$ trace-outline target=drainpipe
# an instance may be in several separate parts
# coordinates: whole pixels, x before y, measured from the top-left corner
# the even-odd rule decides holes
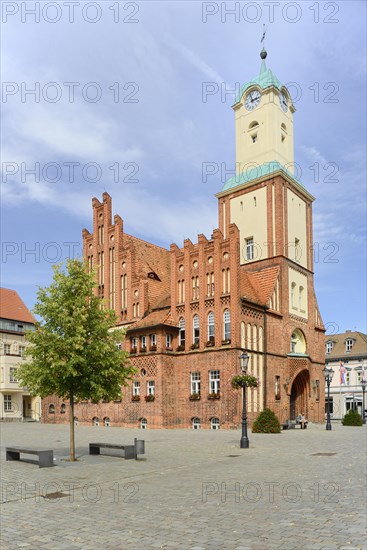
[[[267,306],[264,306],[264,391],[263,400],[264,398],[263,408],[266,408],[267,402],[267,319],[266,312],[268,308]]]

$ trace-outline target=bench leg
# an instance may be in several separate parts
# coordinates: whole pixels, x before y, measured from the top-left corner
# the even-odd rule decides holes
[[[91,443],[89,446],[89,454],[92,455],[100,455],[100,448],[97,446],[93,446]]]
[[[20,459],[20,452],[10,451],[6,451],[6,460],[9,461],[15,460],[19,461]]]
[[[40,451],[39,454],[39,468],[48,467],[52,467],[54,466],[53,459],[53,451]]]
[[[135,446],[133,445],[128,445],[130,446],[125,446],[124,451],[125,451],[124,458],[127,459],[135,459],[136,457]]]

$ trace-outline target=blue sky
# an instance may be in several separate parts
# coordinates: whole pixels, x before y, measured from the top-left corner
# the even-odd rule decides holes
[[[226,170],[234,170],[235,157],[233,92],[236,88],[259,73],[262,26],[267,25],[267,64],[282,83],[288,84],[297,110],[294,116],[295,160],[301,171],[301,181],[314,197],[315,286],[321,312],[329,334],[347,329],[366,331],[366,126],[365,61],[366,25],[366,4],[362,2],[109,2],[80,2],[72,14],[64,2],[40,3],[39,13],[29,13],[35,2],[2,2],[2,73],[3,77],[2,116],[2,233],[1,286],[16,289],[30,309],[34,306],[38,286],[50,284],[53,261],[64,261],[70,252],[81,254],[81,229],[91,229],[91,198],[107,191],[113,198],[113,212],[122,215],[125,231],[168,248],[173,241],[181,247],[184,237],[196,241],[198,232],[210,236],[217,223],[217,200],[214,195],[223,185]],[[217,163],[218,173],[203,178],[204,163]],[[40,175],[26,172],[36,166]],[[204,97],[203,89],[212,92]]]

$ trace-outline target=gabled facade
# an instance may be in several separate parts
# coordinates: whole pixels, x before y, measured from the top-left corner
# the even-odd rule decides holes
[[[41,400],[37,397],[32,397],[26,388],[19,386],[17,379],[17,370],[23,359],[27,343],[25,339],[25,331],[34,330],[35,320],[15,290],[0,288],[0,301],[1,305],[0,314],[0,421],[18,421],[28,419],[39,421],[41,417]]]
[[[362,416],[363,402],[362,381],[367,381],[367,335],[361,332],[349,330],[342,333],[325,336],[325,360],[327,367],[332,368],[334,372],[333,378],[330,387],[330,406],[331,418],[338,420],[342,419],[347,412],[351,409],[357,410]],[[367,397],[365,394],[365,409],[367,409]]]
[[[288,91],[265,65],[266,52],[262,52],[262,63],[259,76],[243,86],[235,104],[237,175],[226,182],[218,195],[218,227],[209,238],[199,234],[197,244],[185,239],[183,246],[172,245],[168,251],[124,233],[120,216],[112,217],[112,200],[108,193],[103,193],[103,201],[93,198],[93,233],[83,230],[84,256],[89,266],[98,269],[98,293],[116,312],[119,325],[127,328],[125,346],[138,373],[131,387],[123,389],[120,403],[79,404],[76,415],[80,421],[137,427],[236,428],[241,422],[241,392],[231,388],[231,377],[239,372],[239,356],[244,349],[250,356],[249,371],[260,379],[259,388],[248,390],[248,414],[251,422],[265,406],[272,408],[282,422],[303,412],[310,421],[322,421],[324,417],[324,330],[314,291],[312,243],[312,203],[314,199],[293,176],[293,106]],[[45,401],[45,419],[51,402],[51,398]]]

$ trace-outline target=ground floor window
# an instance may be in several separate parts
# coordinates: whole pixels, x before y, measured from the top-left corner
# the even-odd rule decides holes
[[[143,429],[147,429],[147,419],[145,418],[141,418],[140,421],[140,428]]]
[[[93,417],[92,422],[94,426],[99,426],[99,418],[97,417]]]
[[[109,417],[105,417],[104,420],[104,426],[106,427],[110,427],[110,419]]]
[[[11,395],[9,394],[4,394],[4,410],[5,412],[9,412],[12,411],[12,402]]]
[[[218,418],[212,418],[211,421],[211,429],[220,429],[220,422]]]
[[[199,418],[195,417],[192,420],[192,428],[195,429],[200,429],[201,427],[201,423]]]

